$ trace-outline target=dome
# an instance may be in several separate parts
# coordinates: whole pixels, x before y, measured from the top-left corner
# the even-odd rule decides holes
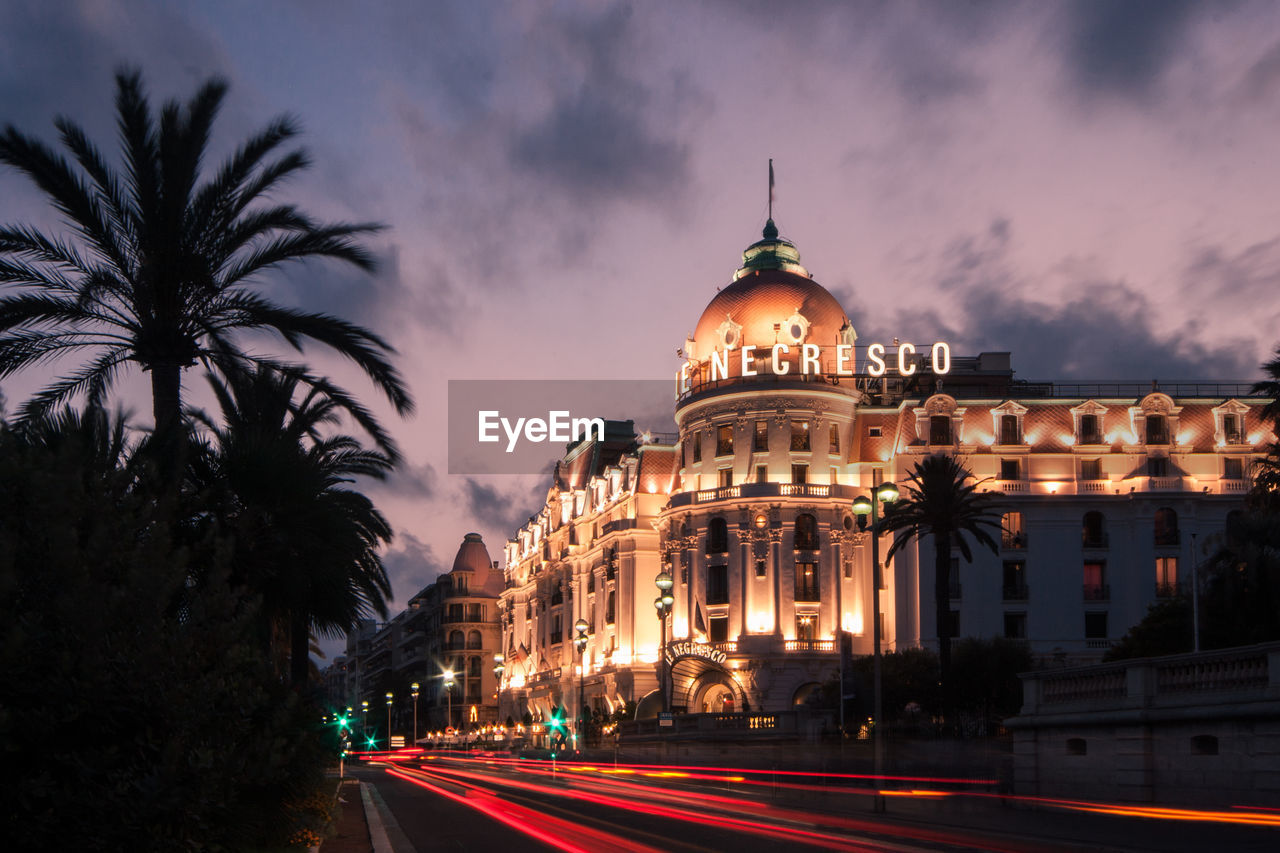
[[[472,571],[483,577],[483,573],[489,571],[491,565],[491,561],[481,535],[473,532],[465,535],[462,543],[459,548],[452,567],[451,572],[466,571]]]
[[[852,344],[857,337],[847,316],[837,300],[811,277],[799,261],[799,254],[794,245],[779,236],[771,219],[765,229],[764,238],[743,252],[743,266],[736,271],[734,281],[715,296],[702,313],[685,354],[698,363],[706,363],[714,352],[737,351],[748,344],[756,347],[754,358],[764,361],[765,369],[774,344],[784,344],[790,349],[784,360],[794,363],[799,359],[802,344],[815,344],[822,348],[824,370],[838,344]]]

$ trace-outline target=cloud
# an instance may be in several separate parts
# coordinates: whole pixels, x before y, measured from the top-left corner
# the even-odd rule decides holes
[[[541,475],[524,479],[525,483],[514,487],[507,491],[500,490],[494,486],[485,484],[472,477],[463,478],[463,492],[469,514],[484,528],[498,532],[501,537],[500,541],[505,541],[543,505],[550,478]],[[529,489],[528,483],[534,484]]]
[[[1064,20],[1056,20],[1050,25],[1064,35],[1063,58],[1069,78],[1080,93],[1086,96],[1115,96],[1136,101],[1147,101],[1157,94],[1162,77],[1172,60],[1185,50],[1194,21],[1205,5],[1188,0],[1127,0],[1120,2],[1105,0],[1076,0],[1060,9]]]
[[[581,78],[555,95],[549,111],[515,135],[510,147],[513,163],[576,199],[599,201],[625,195],[670,201],[688,181],[689,149],[670,134],[671,116],[650,115],[653,91],[625,68],[623,59],[630,55],[630,8],[617,5],[597,17],[579,20],[562,19],[552,32],[549,28],[542,33],[559,41],[567,65],[581,65]]]
[[[433,547],[404,529],[397,532],[392,546],[383,554],[382,561],[390,581],[395,602],[402,606],[411,598],[451,568],[435,554]]]

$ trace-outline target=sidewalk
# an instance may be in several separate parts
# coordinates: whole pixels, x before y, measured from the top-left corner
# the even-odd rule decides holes
[[[341,813],[336,824],[336,835],[324,841],[320,846],[321,853],[372,853],[373,848],[361,795],[359,781],[349,778],[343,782],[339,791],[340,798],[346,801],[339,804]]]

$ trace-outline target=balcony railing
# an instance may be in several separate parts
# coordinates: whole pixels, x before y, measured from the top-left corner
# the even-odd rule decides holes
[[[835,650],[835,644],[834,640],[785,640],[783,649],[787,652],[831,652]]]
[[[1157,582],[1155,585],[1155,594],[1157,598],[1164,599],[1175,598],[1183,592],[1183,585],[1177,582]]]
[[[1083,594],[1084,601],[1108,601],[1110,598],[1110,589],[1108,584],[1086,584],[1082,586]]]
[[[1007,550],[1025,550],[1027,546],[1028,535],[1023,532],[1018,532],[1012,533],[1006,532],[1002,535],[1001,544],[1002,549]]]
[[[1007,601],[1026,601],[1029,597],[1029,586],[1025,584],[1018,584],[1016,585],[1006,585],[1002,587],[1002,600]]]
[[[1154,538],[1154,545],[1157,547],[1174,547],[1180,544],[1180,530],[1172,530],[1170,531],[1156,531]]]

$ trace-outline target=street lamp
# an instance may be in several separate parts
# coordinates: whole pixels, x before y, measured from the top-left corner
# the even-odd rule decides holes
[[[662,712],[669,712],[669,700],[667,686],[668,674],[665,653],[667,638],[667,617],[672,611],[674,600],[671,591],[673,584],[673,576],[664,569],[655,579],[655,584],[661,593],[654,601],[660,623],[660,638],[659,685],[662,703]]]
[[[502,676],[505,670],[504,657],[501,655],[495,655],[493,669],[496,681],[496,705],[500,714],[501,706],[500,697]],[[506,735],[506,730],[504,725],[503,728],[504,738]],[[502,725],[500,718],[497,725]]]
[[[392,692],[388,692],[385,694],[387,709],[387,717],[388,721],[387,732],[388,742],[387,747],[389,751],[391,747],[391,720],[392,706],[394,697]]]
[[[414,702],[414,715],[413,736],[412,745],[416,746],[417,740],[418,706],[419,692],[420,686],[418,682],[413,682],[411,685],[411,691]]]
[[[881,729],[883,716],[882,695],[880,590],[882,585],[882,570],[879,553],[879,517],[878,504],[891,504],[899,498],[898,488],[891,482],[884,482],[875,489],[875,501],[860,495],[853,503],[853,511],[858,517],[858,526],[861,531],[866,531],[868,519],[870,515],[873,570],[872,620],[873,624],[873,680],[874,712],[872,730],[874,763],[877,791],[874,804],[877,811],[884,811],[884,800],[878,793],[883,767],[883,743]]]
[[[367,740],[367,715],[369,702],[363,699],[361,703],[362,707],[362,739]]]
[[[452,691],[455,682],[454,679],[455,675],[452,669],[447,669],[442,672],[443,684],[445,688],[447,700],[447,713],[446,732],[452,728],[452,713],[451,709]]]
[[[581,749],[586,719],[584,678],[585,680],[585,652],[588,642],[587,634],[589,626],[585,619],[579,617],[574,626],[576,633],[575,644],[579,655],[580,663],[580,679],[578,700],[579,704],[579,721],[577,732],[579,750]]]

